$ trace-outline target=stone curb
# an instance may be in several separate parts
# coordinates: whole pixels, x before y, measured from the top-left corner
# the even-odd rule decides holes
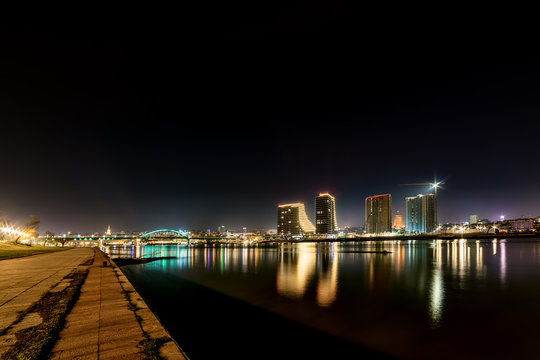
[[[142,330],[148,335],[150,339],[157,339],[164,338],[168,339],[161,346],[159,352],[161,357],[168,360],[190,360],[178,345],[163,326],[155,315],[118,266],[114,262],[112,259],[108,258],[109,263],[112,265],[122,288],[129,298],[130,302],[135,306],[134,312],[139,321]],[[104,256],[108,257],[105,253]]]

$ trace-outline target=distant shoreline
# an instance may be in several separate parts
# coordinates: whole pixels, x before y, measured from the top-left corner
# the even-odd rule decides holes
[[[443,240],[450,241],[464,239],[489,240],[495,240],[510,239],[514,240],[525,239],[540,239],[540,233],[500,233],[496,234],[474,233],[468,234],[429,234],[407,235],[379,236],[360,236],[349,238],[331,238],[309,237],[298,239],[291,238],[289,239],[268,239],[249,243],[249,245],[280,243],[293,243],[314,242],[318,243],[339,242],[397,241],[428,240]],[[190,246],[199,246],[207,244],[247,244],[241,239],[210,239],[205,241],[201,238],[194,238]],[[148,242],[141,243],[140,245],[150,246],[155,245],[179,245],[178,241],[169,241],[163,240],[158,243]],[[103,244],[111,246],[125,246],[121,244]],[[69,244],[72,246],[78,246],[76,241]],[[151,259],[158,260],[161,258]]]
[[[524,234],[522,233],[484,234],[473,233],[469,234],[430,234],[408,235],[382,236],[348,238],[324,239],[318,238],[296,239],[285,239],[265,240],[264,243],[277,242],[290,242],[294,243],[301,242],[346,242],[369,241],[387,241],[402,240],[406,241],[411,240],[444,240],[467,239],[489,240],[498,239],[525,239],[540,238],[540,234],[534,233],[528,233]]]

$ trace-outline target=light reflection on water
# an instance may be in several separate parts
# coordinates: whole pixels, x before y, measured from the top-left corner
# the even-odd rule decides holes
[[[429,342],[434,333],[448,337],[449,341],[459,339],[458,334],[475,336],[485,325],[504,304],[502,299],[514,296],[518,299],[527,299],[527,290],[519,286],[540,280],[540,260],[537,255],[540,242],[536,240],[515,242],[503,240],[488,241],[456,239],[457,240],[311,243],[268,245],[146,246],[107,247],[103,250],[115,257],[149,257],[174,256],[173,260],[160,260],[142,265],[141,270],[172,273],[224,293],[345,338],[378,349],[392,347],[391,354],[401,356],[423,357],[406,346]],[[312,324],[310,318],[318,309],[325,309],[323,315],[328,317]],[[455,348],[446,354],[460,355]],[[432,350],[428,345],[422,354],[428,354]],[[372,252],[381,250],[391,251],[387,254]],[[410,331],[418,335],[411,339]],[[501,324],[505,329],[513,325]],[[403,339],[406,333],[407,345]]]
[[[275,261],[277,267],[275,286],[278,294],[293,299],[301,299],[311,285],[316,287],[316,303],[323,307],[331,306],[338,297],[339,262],[345,267],[356,266],[367,278],[365,285],[368,289],[382,288],[391,284],[384,284],[394,278],[398,279],[411,276],[414,268],[421,264],[432,263],[430,274],[422,273],[414,282],[421,293],[428,287],[429,304],[427,310],[435,325],[443,316],[445,285],[444,272],[464,290],[467,280],[482,279],[486,276],[486,266],[484,262],[484,248],[491,247],[491,257],[496,257],[495,262],[499,263],[499,277],[502,285],[506,278],[506,241],[493,240],[490,247],[487,242],[460,240],[435,240],[426,247],[419,246],[416,241],[398,241],[351,243],[309,243],[283,244],[276,246],[211,245],[199,247],[189,247],[184,245],[168,246],[127,246],[105,247],[104,251],[113,257],[124,257],[143,258],[168,256],[177,258],[176,265],[179,269],[198,269],[202,267],[207,271],[223,273],[228,272],[257,272],[258,259],[262,257],[265,263]],[[390,254],[365,253],[362,251],[381,251],[390,250]],[[165,266],[168,262],[160,261],[160,266]],[[268,248],[278,250],[268,252]],[[402,280],[411,284],[411,280]]]
[[[328,246],[317,247],[315,250],[308,244],[299,244],[295,246],[281,246],[278,258],[278,271],[276,277],[276,289],[279,294],[293,299],[297,299],[302,297],[308,289],[308,284],[316,280],[316,300],[318,305],[325,307],[330,306],[335,300],[337,296],[338,280],[338,261],[335,253],[339,244],[335,243]]]

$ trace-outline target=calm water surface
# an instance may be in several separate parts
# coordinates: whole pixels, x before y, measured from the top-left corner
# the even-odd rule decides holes
[[[289,358],[333,359],[378,358],[539,358],[540,318],[540,240],[514,241],[509,239],[494,241],[457,240],[453,241],[405,241],[341,243],[312,243],[248,246],[237,245],[112,247],[104,249],[113,256],[149,257],[172,256],[176,258],[122,267],[129,279],[149,304],[172,335],[192,360],[224,358],[246,359]],[[390,254],[370,253],[377,250],[389,250]]]

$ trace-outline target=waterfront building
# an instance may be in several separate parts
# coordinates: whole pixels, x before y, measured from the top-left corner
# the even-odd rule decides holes
[[[111,235],[111,233],[112,235],[110,226],[109,224],[107,230],[105,234],[107,235]]]
[[[477,224],[478,222],[478,215],[470,215],[469,225],[470,224]]]
[[[512,231],[530,231],[534,229],[534,223],[533,219],[517,219],[513,220],[510,220],[511,228]]]
[[[401,214],[398,214],[394,215],[393,223],[392,227],[395,229],[403,229],[404,227],[403,221],[403,217]]]
[[[306,213],[304,203],[291,203],[293,204],[278,205],[277,227],[277,231],[279,235],[289,236],[309,234],[315,232],[315,227],[309,220]]]
[[[392,215],[391,194],[383,194],[367,197],[365,200],[365,218],[366,234],[377,234],[388,233],[392,231]]]
[[[435,198],[434,194],[421,195],[421,194],[414,197],[406,197],[406,231],[413,233],[429,233],[434,231],[436,226],[435,219]]]
[[[316,197],[315,202],[316,214],[315,218],[316,224],[316,234],[334,234],[337,230],[337,222],[335,206],[335,198],[331,195],[327,193],[322,193]]]

